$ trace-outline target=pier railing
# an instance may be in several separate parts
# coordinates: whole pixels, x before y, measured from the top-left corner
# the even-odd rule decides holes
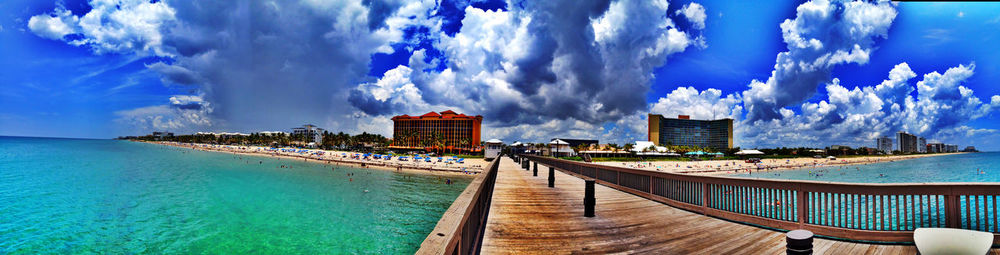
[[[994,233],[994,244],[1000,244],[997,204],[1000,197],[1000,184],[986,183],[923,183],[881,184],[841,183],[790,180],[774,180],[711,176],[701,176],[659,172],[595,164],[529,155],[522,155],[527,159],[579,177],[595,179],[597,183],[686,210],[718,218],[783,230],[806,229],[818,235],[862,241],[891,242],[912,242],[913,229],[924,227],[942,227],[968,229]]]
[[[485,228],[499,165],[500,159],[498,158],[492,161],[485,170],[476,177],[459,196],[446,211],[433,230],[424,240],[416,254],[478,254]]]

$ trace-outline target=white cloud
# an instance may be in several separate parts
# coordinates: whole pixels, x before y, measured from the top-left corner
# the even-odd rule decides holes
[[[844,64],[866,64],[870,55],[874,48],[874,39],[888,37],[888,30],[897,14],[894,3],[883,1],[872,3],[857,1],[850,2],[817,0],[803,3],[797,7],[795,19],[787,19],[779,25],[788,51],[779,53],[771,76],[765,81],[752,80],[749,90],[742,93],[748,113],[747,118],[751,120],[768,120],[781,117],[780,110],[785,107],[795,105],[815,94],[818,84],[828,81],[833,66]]]
[[[186,95],[176,95],[169,97],[169,104],[142,107],[134,109],[115,112],[118,117],[116,121],[120,123],[128,124],[139,131],[185,131],[198,130],[212,126],[213,122],[208,115],[212,113],[214,109],[210,103],[206,102],[202,96]]]
[[[163,34],[165,25],[175,22],[175,11],[163,1],[153,2],[142,0],[134,0],[112,1],[95,0],[89,2],[92,8],[88,13],[82,16],[75,16],[71,12],[60,6],[51,14],[43,14],[34,16],[29,19],[29,28],[34,33],[44,38],[56,40],[63,40],[65,35],[72,34],[81,34],[79,38],[68,39],[67,43],[79,46],[87,46],[97,53],[129,53],[150,54],[162,56],[173,56],[171,52],[163,47]]]
[[[701,5],[697,3],[692,2],[683,6],[681,9],[676,11],[676,15],[682,15],[692,24],[695,29],[705,29],[705,21],[707,17],[705,8]]]
[[[63,9],[61,6],[52,13],[33,16],[28,20],[28,28],[37,35],[44,38],[55,40],[61,40],[65,35],[76,33],[79,28],[77,27],[78,17],[74,16],[69,10]]]
[[[690,114],[697,119],[721,118],[717,112],[728,112],[737,120],[735,134],[738,146],[827,146],[833,144],[844,144],[856,146],[870,146],[875,137],[902,131],[910,132],[933,139],[952,141],[977,134],[992,134],[996,130],[970,128],[964,124],[984,117],[1000,108],[1000,95],[993,95],[988,103],[981,101],[971,89],[962,86],[974,73],[974,65],[961,65],[950,68],[943,73],[934,72],[928,73],[915,83],[909,83],[916,75],[907,63],[900,63],[889,72],[887,79],[873,86],[846,87],[836,78],[826,85],[825,99],[814,103],[804,103],[800,105],[801,113],[782,108],[780,112],[781,117],[769,120],[739,120],[740,102],[739,93],[723,96],[717,90],[709,89],[700,92],[690,87],[680,87],[650,106],[652,112],[670,115],[681,114]],[[916,90],[916,96],[911,95]]]
[[[656,114],[661,114],[667,117],[675,117],[678,115],[688,115],[696,119],[713,119],[732,118],[738,120],[742,117],[742,110],[741,101],[738,95],[731,94],[723,96],[720,90],[710,88],[700,92],[696,89],[692,87],[679,87],[650,105],[650,112]]]

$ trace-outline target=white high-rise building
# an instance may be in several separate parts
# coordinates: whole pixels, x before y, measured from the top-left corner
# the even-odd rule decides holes
[[[927,153],[927,148],[926,143],[927,145],[926,139],[923,137],[919,137],[917,143],[917,152],[923,153]]]
[[[883,137],[876,138],[876,146],[877,150],[884,154],[890,154],[892,153],[893,143],[892,139],[886,136],[881,136]]]

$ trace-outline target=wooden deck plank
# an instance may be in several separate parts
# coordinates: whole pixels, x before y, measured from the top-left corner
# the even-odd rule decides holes
[[[595,188],[596,197],[595,218],[583,217],[584,180],[557,171],[555,188],[547,188],[547,167],[539,166],[539,176],[533,177],[531,171],[525,171],[509,158],[503,158],[500,165],[491,207],[481,250],[483,254],[511,254],[632,253],[675,254],[785,254],[785,236],[782,232],[726,221],[679,209],[600,185]],[[878,245],[817,238],[814,242],[815,254],[916,254],[916,247],[904,245]]]

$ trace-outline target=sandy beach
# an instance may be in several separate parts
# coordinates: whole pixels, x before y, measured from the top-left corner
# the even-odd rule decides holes
[[[706,175],[713,175],[765,171],[775,171],[830,166],[836,166],[869,164],[889,162],[918,158],[947,155],[953,155],[957,153],[948,153],[946,154],[927,154],[884,156],[867,156],[840,158],[833,159],[805,157],[781,159],[762,159],[760,163],[747,163],[743,160],[716,160],[694,161],[665,161],[595,162],[596,164],[632,168],[653,171]]]
[[[366,168],[402,172],[422,174],[455,175],[474,175],[482,172],[483,168],[489,164],[483,158],[466,158],[464,163],[450,163],[438,162],[436,157],[431,162],[417,161],[399,161],[394,156],[392,160],[360,158],[353,158],[352,155],[360,153],[343,151],[311,149],[304,153],[273,151],[267,147],[257,146],[238,146],[203,144],[192,144],[172,142],[148,142],[154,144],[206,151],[210,151],[246,155],[270,157],[282,159],[299,160],[306,162],[313,161],[334,166],[342,165],[357,168]]]

